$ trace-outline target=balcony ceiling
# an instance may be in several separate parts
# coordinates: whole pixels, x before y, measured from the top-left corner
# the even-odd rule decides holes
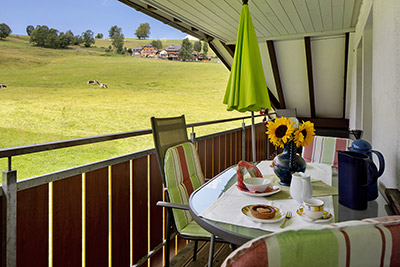
[[[304,36],[327,35],[354,31],[358,17],[362,0],[249,0],[249,7],[256,32],[259,41],[297,38]],[[201,34],[204,38],[204,34],[218,39],[222,42],[228,44],[234,44],[236,38],[242,4],[242,0],[119,0],[142,12],[159,19],[168,24],[188,33],[196,35]]]

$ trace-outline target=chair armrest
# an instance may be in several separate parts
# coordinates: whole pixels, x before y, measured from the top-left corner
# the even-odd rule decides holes
[[[174,208],[178,209],[189,210],[189,206],[184,204],[177,204],[168,202],[160,201],[159,201],[155,204],[158,206],[169,208]]]

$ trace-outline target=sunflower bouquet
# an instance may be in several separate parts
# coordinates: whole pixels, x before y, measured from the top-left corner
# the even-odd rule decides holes
[[[313,141],[313,137],[315,134],[314,124],[312,122],[308,121],[300,123],[296,118],[281,117],[274,120],[268,121],[266,125],[267,126],[267,130],[266,134],[269,134],[270,142],[276,146],[283,148],[287,143],[292,141],[295,143],[296,147],[307,146]]]

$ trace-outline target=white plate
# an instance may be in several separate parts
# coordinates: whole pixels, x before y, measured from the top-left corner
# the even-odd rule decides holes
[[[241,211],[243,215],[244,215],[248,218],[256,222],[267,223],[275,223],[279,222],[283,220],[285,216],[285,213],[283,212],[278,208],[272,206],[270,206],[276,210],[275,216],[273,218],[269,219],[260,219],[255,217],[251,214],[250,207],[253,205],[249,205],[242,207]]]
[[[257,193],[259,192],[254,193],[249,191],[246,191],[242,189],[237,186],[238,190],[247,195],[254,196],[262,197],[267,196],[269,196],[277,193],[281,191],[281,187],[277,185],[273,185],[272,188],[273,191],[269,192]]]
[[[327,223],[332,222],[333,218],[333,215],[327,211],[324,210],[324,217],[319,219],[312,219],[308,217],[304,214],[303,208],[298,208],[296,212],[303,220],[313,223]]]

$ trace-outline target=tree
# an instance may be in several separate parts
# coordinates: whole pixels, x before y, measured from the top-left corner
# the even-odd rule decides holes
[[[34,26],[32,25],[28,25],[26,29],[26,31],[28,35],[29,37],[34,29]]]
[[[103,34],[102,33],[98,33],[96,36],[97,39],[102,39],[103,38]]]
[[[194,51],[198,52],[197,53],[197,56],[200,54],[202,46],[202,44],[200,40],[199,40],[195,42],[194,45]]]
[[[82,33],[83,42],[85,47],[90,47],[90,45],[95,43],[94,36],[93,38],[94,34],[91,30],[87,30],[86,32]]]
[[[140,25],[137,29],[135,33],[138,39],[145,39],[149,37],[150,31],[150,27],[149,23],[142,23],[144,24],[140,24]]]
[[[193,59],[192,51],[193,52],[192,44],[189,40],[188,38],[184,38],[182,42],[182,46],[179,52],[178,57],[184,61],[191,60]]]
[[[203,55],[204,58],[207,57],[208,47],[209,49],[208,44],[206,41],[203,45],[203,53],[204,57]]]
[[[9,36],[11,32],[12,32],[10,28],[7,24],[3,23],[1,24],[0,25],[0,40]]]
[[[44,46],[50,48],[59,48],[59,40],[58,31],[56,29],[51,28],[48,32],[44,43]]]
[[[115,25],[111,27],[109,31],[109,36],[112,40],[114,37],[114,35],[118,34],[122,34],[122,29],[120,28],[116,25]]]
[[[64,34],[65,33],[60,33],[59,38],[59,48],[65,48],[73,43],[74,39],[74,37],[73,33],[69,30]]]
[[[154,47],[159,50],[161,50],[163,48],[162,41],[158,39],[159,40],[153,40],[151,43],[153,46]]]
[[[38,25],[32,32],[30,36],[30,43],[32,43],[38,46],[45,47],[45,44],[46,40],[49,30],[49,28],[45,25],[42,26]]]
[[[72,43],[74,45],[79,45],[83,43],[83,39],[80,35],[76,35],[76,37],[75,35]]]
[[[113,37],[112,45],[116,48],[117,53],[121,53],[123,52],[124,36],[123,34],[115,34]]]

